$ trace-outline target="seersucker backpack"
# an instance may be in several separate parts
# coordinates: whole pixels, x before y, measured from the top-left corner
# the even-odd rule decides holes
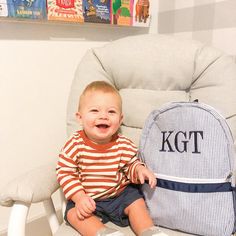
[[[148,117],[145,123],[140,140],[139,153],[140,157],[155,174],[157,178],[157,187],[153,190],[146,184],[143,185],[143,190],[148,208],[155,224],[161,226],[193,234],[207,236],[229,236],[236,231],[235,218],[235,208],[236,204],[235,191],[235,157],[233,139],[231,132],[224,118],[214,109],[208,105],[195,102],[177,102],[165,105],[161,108],[152,112]]]

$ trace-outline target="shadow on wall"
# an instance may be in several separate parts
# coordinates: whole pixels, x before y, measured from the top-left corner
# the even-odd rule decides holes
[[[74,23],[49,22],[15,21],[9,21],[5,20],[0,22],[0,30],[1,28],[0,40],[35,40],[70,41],[111,41],[131,35],[144,34],[148,33],[149,28],[141,27],[115,26],[102,24],[82,23],[84,24]]]

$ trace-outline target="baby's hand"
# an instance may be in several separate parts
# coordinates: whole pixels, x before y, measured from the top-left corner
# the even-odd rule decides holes
[[[136,168],[136,173],[137,179],[141,182],[139,183],[144,184],[145,180],[148,180],[148,182],[151,188],[154,188],[156,185],[156,178],[153,172],[148,169],[144,166],[140,164]]]
[[[96,208],[96,204],[94,200],[90,197],[84,193],[77,196],[76,195],[75,206],[77,215],[80,220],[83,220],[88,217],[94,212]]]

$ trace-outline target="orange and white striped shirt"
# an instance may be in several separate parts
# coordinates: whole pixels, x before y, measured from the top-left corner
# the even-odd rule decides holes
[[[92,142],[88,139],[83,131],[76,131],[67,142],[59,155],[59,160],[56,168],[58,181],[60,184],[67,199],[71,199],[73,195],[82,190],[87,194],[94,199],[101,199],[115,196],[125,189],[126,186],[130,183],[137,183],[134,168],[139,164],[143,164],[137,157],[137,148],[130,140],[123,135],[119,134],[108,144],[99,145]]]

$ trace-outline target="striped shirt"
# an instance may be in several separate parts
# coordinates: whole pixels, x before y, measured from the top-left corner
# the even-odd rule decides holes
[[[73,195],[82,190],[87,194],[94,199],[101,199],[115,196],[125,189],[126,186],[130,183],[137,183],[135,172],[135,167],[139,164],[143,164],[137,157],[137,148],[130,140],[119,133],[109,144],[95,144],[88,139],[83,131],[76,131],[66,143],[59,154],[59,158],[56,170],[57,172],[57,178],[59,183],[62,188],[66,198],[70,200]]]

